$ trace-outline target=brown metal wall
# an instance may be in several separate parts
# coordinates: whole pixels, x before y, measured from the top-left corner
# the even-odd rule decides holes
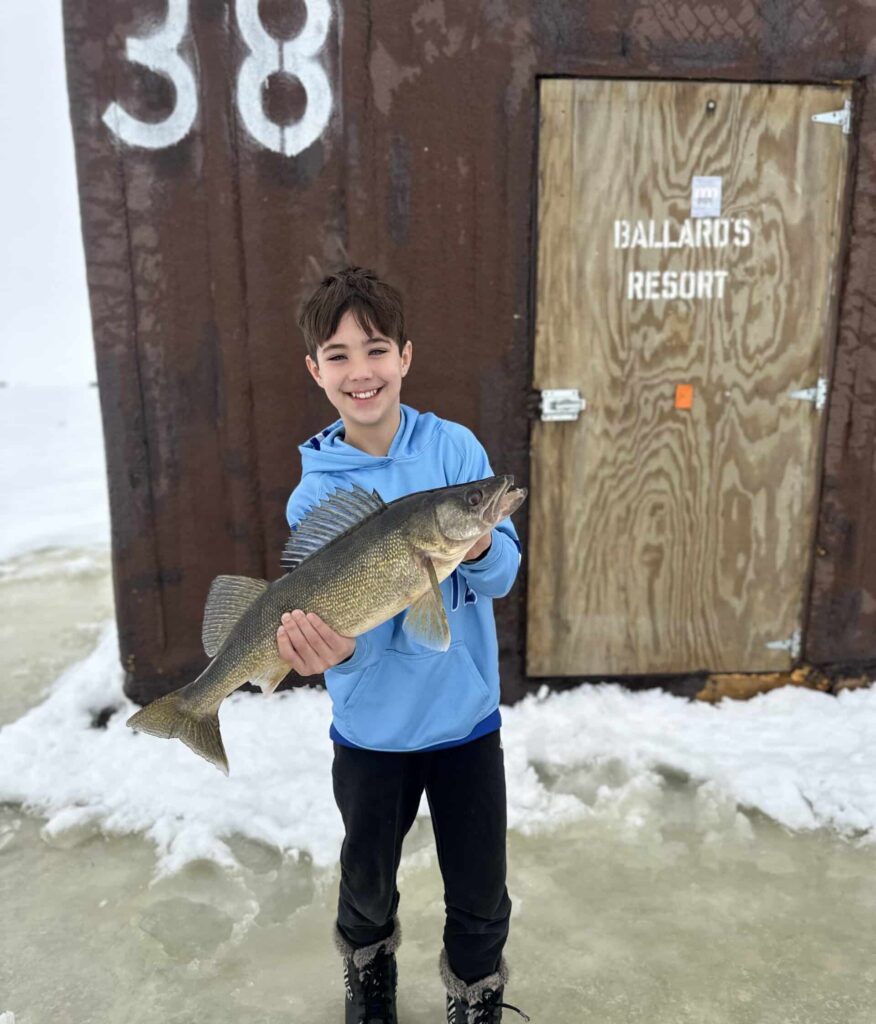
[[[294,313],[317,273],[343,256],[373,267],[403,290],[415,354],[403,400],[469,425],[483,441],[497,470],[528,480],[528,397],[533,329],[538,76],[568,75],[790,81],[861,80],[855,132],[859,142],[836,364],[828,417],[823,500],[806,657],[817,662],[876,658],[876,529],[872,507],[876,413],[876,309],[872,300],[876,262],[876,98],[876,9],[866,2],[726,3],[511,0],[332,3],[332,20],[321,59],[332,85],[335,109],[321,138],[295,157],[273,153],[252,140],[238,118],[234,99],[238,69],[246,54],[230,1],[189,0],[190,26],[179,53],[197,69],[198,110],[191,132],[174,146],[154,151],[120,144],[100,119],[113,99],[144,120],[161,120],[174,106],[174,91],[163,77],[125,61],[125,37],[145,35],[166,16],[166,0],[64,0],[67,65],[93,323],[109,466],[114,572],[120,636],[130,695],[144,700],[181,684],[206,662],[199,641],[204,598],[213,575],[228,571],[274,578],[286,529],[283,506],[301,468],[295,445],[337,416],[306,374]],[[526,558],[515,591],[496,606],[506,700],[526,692],[522,655]],[[305,0],[263,0],[258,9],[274,35],[292,39],[303,25]],[[302,87],[290,78],[272,80],[266,107],[274,119],[296,121],[306,104]],[[526,516],[515,519],[526,541]]]

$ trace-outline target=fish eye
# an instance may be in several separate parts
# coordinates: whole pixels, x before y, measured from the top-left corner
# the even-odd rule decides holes
[[[467,492],[466,499],[468,504],[473,507],[479,505],[483,497],[482,491],[479,489],[475,489]]]

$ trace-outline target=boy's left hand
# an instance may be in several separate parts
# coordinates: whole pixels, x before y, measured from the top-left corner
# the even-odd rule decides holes
[[[491,545],[491,532],[489,532],[475,543],[466,554],[463,561],[468,561],[477,557],[488,549]]]

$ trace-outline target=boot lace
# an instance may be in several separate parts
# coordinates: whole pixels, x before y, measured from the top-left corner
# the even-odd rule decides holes
[[[393,997],[391,973],[391,961],[382,948],[371,962],[358,970],[365,1003],[365,1021],[385,1021],[389,1016]]]
[[[500,1008],[505,1008],[513,1010],[521,1016],[524,1021],[530,1021],[530,1017],[517,1007],[501,1001],[501,991],[486,989],[478,1002],[470,1006],[466,1024],[493,1024],[500,1020]]]

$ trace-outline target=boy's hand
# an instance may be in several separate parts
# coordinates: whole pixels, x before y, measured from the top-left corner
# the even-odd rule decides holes
[[[491,531],[477,541],[469,550],[462,561],[467,561],[477,557],[491,546]]]
[[[356,639],[338,634],[314,613],[305,613],[299,608],[290,613],[283,613],[281,625],[277,632],[277,644],[280,657],[300,675],[306,676],[319,674],[349,657],[356,648]]]

